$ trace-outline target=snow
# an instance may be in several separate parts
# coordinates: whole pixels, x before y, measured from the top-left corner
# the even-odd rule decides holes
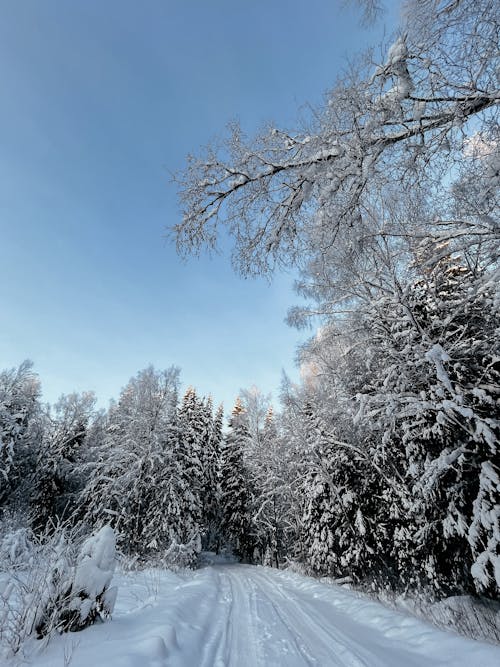
[[[264,567],[230,564],[218,564],[193,572],[177,572],[156,570],[117,574],[119,593],[112,622],[92,626],[84,631],[55,637],[46,647],[34,640],[27,648],[27,663],[39,667],[105,665],[109,667],[171,667],[276,666],[293,667],[301,665],[365,667],[410,667],[439,665],[497,667],[500,663],[500,647],[466,639],[437,629],[416,618],[395,611],[346,589],[287,571],[279,571]]]
[[[401,63],[405,62],[408,56],[405,37],[400,36],[391,46],[388,51],[386,66],[390,71],[397,70]]]
[[[31,557],[31,545],[28,531],[23,527],[3,536],[0,542],[0,562],[13,568],[20,567],[26,567],[30,565]]]
[[[425,353],[425,358],[430,362],[435,364],[437,379],[447,388],[450,393],[454,394],[449,377],[444,368],[444,363],[450,361],[450,357],[442,347],[440,344],[434,344],[430,350]]]
[[[83,545],[79,557],[73,587],[75,591],[80,592],[84,591],[89,597],[94,599],[109,587],[115,567],[115,555],[116,539],[113,529],[109,526],[104,526],[97,534],[87,539]]]

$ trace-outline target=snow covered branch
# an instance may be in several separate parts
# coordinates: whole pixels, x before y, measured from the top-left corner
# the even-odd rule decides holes
[[[349,228],[357,226],[366,206],[366,197],[386,181],[388,174],[397,174],[402,189],[425,177],[439,164],[443,151],[460,151],[470,118],[491,122],[496,117],[500,96],[495,75],[495,41],[498,34],[494,7],[486,0],[449,5],[430,22],[417,3],[410,3],[405,28],[388,51],[386,61],[370,75],[368,65],[362,65],[338,82],[309,130],[292,135],[272,128],[249,142],[238,126],[233,126],[231,135],[222,150],[210,149],[202,158],[190,157],[185,171],[177,176],[184,212],[182,221],[174,227],[179,251],[187,253],[216,246],[219,225],[225,225],[235,240],[235,264],[244,273],[263,272],[298,259],[321,227],[321,244],[332,243]],[[476,43],[473,48],[457,42],[456,33],[461,28],[474,32]]]

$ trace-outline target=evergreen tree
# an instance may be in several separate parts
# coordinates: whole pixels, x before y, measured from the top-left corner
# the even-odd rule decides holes
[[[194,565],[201,548],[201,531],[199,521],[199,496],[193,491],[190,469],[186,464],[183,435],[178,414],[174,414],[167,435],[165,446],[163,467],[158,473],[154,488],[149,489],[148,499],[151,509],[145,521],[144,530],[150,536],[149,549],[169,565],[189,567]]]
[[[488,523],[484,509],[498,503],[494,482],[497,457],[498,427],[496,401],[499,374],[496,364],[499,319],[492,277],[483,271],[473,271],[448,253],[446,247],[431,245],[431,251],[424,256],[422,278],[409,286],[406,294],[379,299],[365,325],[372,332],[373,344],[385,359],[385,368],[368,393],[360,396],[380,435],[373,459],[381,462],[388,459],[396,460],[406,478],[408,503],[399,507],[400,523],[394,534],[394,548],[402,580],[430,582],[440,594],[479,590],[494,593],[498,584],[494,578],[496,558],[495,519]]]
[[[221,404],[217,410],[215,416],[212,421],[210,436],[205,450],[204,465],[205,487],[203,498],[205,541],[205,548],[208,550],[214,550],[218,552],[220,548],[220,525],[221,521],[220,510],[219,487],[218,473],[222,438],[223,416],[223,407]]]
[[[208,438],[208,427],[205,408],[202,400],[198,398],[194,389],[190,386],[185,394],[178,412],[179,440],[176,456],[177,463],[181,471],[185,487],[192,496],[192,500],[186,508],[190,515],[189,522],[197,526],[201,537],[203,529],[203,491],[205,486],[203,463],[202,459]]]
[[[245,414],[240,399],[237,399],[230,418],[228,432],[223,439],[221,444],[220,475],[221,533],[236,555],[245,560],[252,560],[254,544],[251,522],[249,515],[249,495],[247,485],[247,477],[244,465],[244,452],[249,440],[249,431],[246,423]]]
[[[332,483],[330,470],[331,460],[331,447],[325,432],[324,426],[310,403],[306,403],[303,414],[306,439],[304,446],[304,454],[309,458],[309,470],[305,479],[303,492],[304,496],[303,539],[306,561],[316,573],[334,575],[338,574],[339,548],[335,533],[334,513],[333,508],[337,500],[333,495]]]

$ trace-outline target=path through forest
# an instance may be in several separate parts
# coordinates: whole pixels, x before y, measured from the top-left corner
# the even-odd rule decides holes
[[[47,666],[64,665],[60,658],[69,656],[71,667],[102,665],[109,667],[291,667],[306,666],[331,667],[411,667],[435,665],[497,667],[500,663],[500,647],[465,639],[439,630],[415,618],[394,611],[345,589],[288,572],[253,566],[231,564],[206,567],[193,573],[177,575],[167,571],[152,570],[144,573],[122,575],[119,579],[120,591],[116,612],[112,621],[54,641],[46,651],[33,660],[33,664]]]

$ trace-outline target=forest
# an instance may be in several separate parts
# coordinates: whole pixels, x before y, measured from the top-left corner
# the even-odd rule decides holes
[[[281,568],[294,563],[311,575],[350,581],[360,589],[424,595],[437,600],[460,594],[498,602],[500,595],[500,335],[499,204],[500,164],[498,112],[499,14],[494,0],[411,1],[406,4],[402,28],[379,60],[373,50],[360,55],[295,131],[268,126],[252,138],[236,123],[230,125],[227,138],[188,158],[186,167],[175,176],[184,215],[171,231],[181,255],[215,250],[223,229],[234,241],[233,264],[239,274],[270,276],[284,267],[294,267],[302,305],[289,309],[289,324],[312,332],[297,354],[302,380],[295,384],[284,375],[278,404],[256,387],[243,390],[228,413],[191,387],[181,395],[179,368],[146,368],[133,376],[107,410],[97,409],[93,393],[65,395],[53,407],[42,404],[40,380],[29,361],[0,373],[0,559],[7,560],[23,541],[47,542],[62,534],[68,540],[112,526],[119,551],[140,566],[196,567],[201,551],[232,553],[243,562]]]

